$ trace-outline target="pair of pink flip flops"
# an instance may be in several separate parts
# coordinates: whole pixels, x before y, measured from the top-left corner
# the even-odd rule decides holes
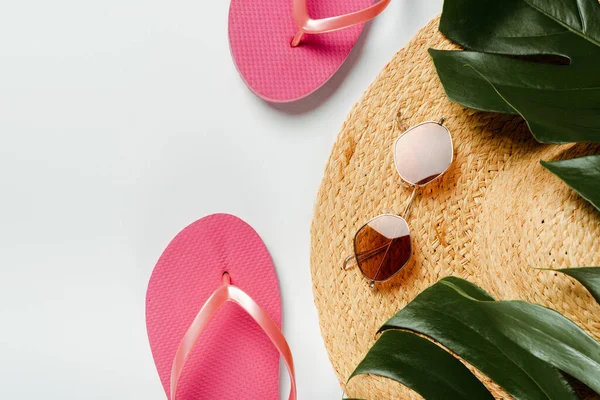
[[[365,23],[380,14],[387,6],[391,0],[381,0],[374,4],[372,0],[231,0],[229,18],[229,32],[230,46],[234,61],[243,79],[251,90],[259,97],[272,102],[290,102],[307,96],[319,88],[339,69],[357,41]]]
[[[225,214],[215,214],[196,221],[179,233],[166,248],[155,267],[148,286],[146,302],[147,331],[155,363],[168,400],[234,400],[245,399],[276,400],[279,395],[279,354],[283,358],[291,378],[290,400],[296,399],[293,359],[288,345],[281,332],[281,302],[278,281],[270,255],[260,237],[248,224],[236,217]]]

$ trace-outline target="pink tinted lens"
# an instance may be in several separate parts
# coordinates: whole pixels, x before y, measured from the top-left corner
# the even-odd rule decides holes
[[[425,185],[438,177],[448,169],[452,161],[453,157],[452,139],[447,128],[440,124],[433,122],[427,122],[414,127],[402,134],[395,143],[394,148],[394,154],[395,164],[399,174],[407,182],[413,185]]]

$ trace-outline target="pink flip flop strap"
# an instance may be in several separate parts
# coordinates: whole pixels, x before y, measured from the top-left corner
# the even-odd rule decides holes
[[[347,28],[359,24],[367,22],[379,15],[388,5],[391,0],[382,0],[365,9],[351,13],[343,15],[320,19],[311,19],[307,10],[306,0],[293,0],[294,19],[300,30],[305,33],[324,33]]]
[[[230,301],[236,303],[252,317],[267,335],[283,358],[289,373],[291,383],[289,400],[296,400],[296,388],[294,366],[291,351],[280,329],[267,312],[258,305],[253,299],[237,286],[231,285],[230,276],[226,272],[223,276],[223,285],[216,290],[204,304],[181,341],[177,351],[172,365],[170,383],[170,400],[175,400],[178,382],[189,355],[204,330],[221,306]]]

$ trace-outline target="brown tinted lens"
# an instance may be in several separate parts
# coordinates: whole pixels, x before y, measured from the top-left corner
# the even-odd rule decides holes
[[[401,177],[410,184],[417,185],[425,185],[438,177],[448,169],[453,159],[453,152],[451,136],[447,128],[437,123],[431,122],[427,122],[412,128],[407,131],[399,137],[394,146],[394,157],[397,170]]]
[[[382,215],[375,218],[362,228],[360,229],[355,238],[355,250],[358,266],[366,277],[374,281],[384,281],[390,278],[404,266],[410,258],[412,253],[410,233],[408,225],[404,219],[398,216],[390,215]]]

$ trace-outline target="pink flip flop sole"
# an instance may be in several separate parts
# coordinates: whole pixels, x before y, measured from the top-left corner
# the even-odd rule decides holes
[[[362,24],[337,31],[320,34],[306,34],[298,47],[292,47],[291,42],[298,30],[293,14],[292,0],[231,0],[229,16],[229,37],[232,56],[239,72],[246,84],[258,96],[270,102],[291,102],[307,96],[319,88],[331,78],[348,56],[359,37],[364,25]],[[317,19],[346,14],[372,6],[374,0],[307,0],[307,6],[310,17]]]
[[[215,214],[196,221],[187,227],[174,238],[162,254],[152,274],[148,287],[146,301],[146,315],[148,335],[152,352],[161,381],[168,398],[172,365],[180,342],[204,303],[222,283],[223,273],[228,272],[232,282],[256,301],[281,329],[281,303],[278,281],[270,255],[258,234],[247,224],[239,218],[225,214]],[[265,333],[243,309],[232,303],[226,303],[211,321],[190,354],[178,383],[177,400],[198,400],[202,399],[223,400],[256,399],[277,400],[279,391],[279,354]]]

